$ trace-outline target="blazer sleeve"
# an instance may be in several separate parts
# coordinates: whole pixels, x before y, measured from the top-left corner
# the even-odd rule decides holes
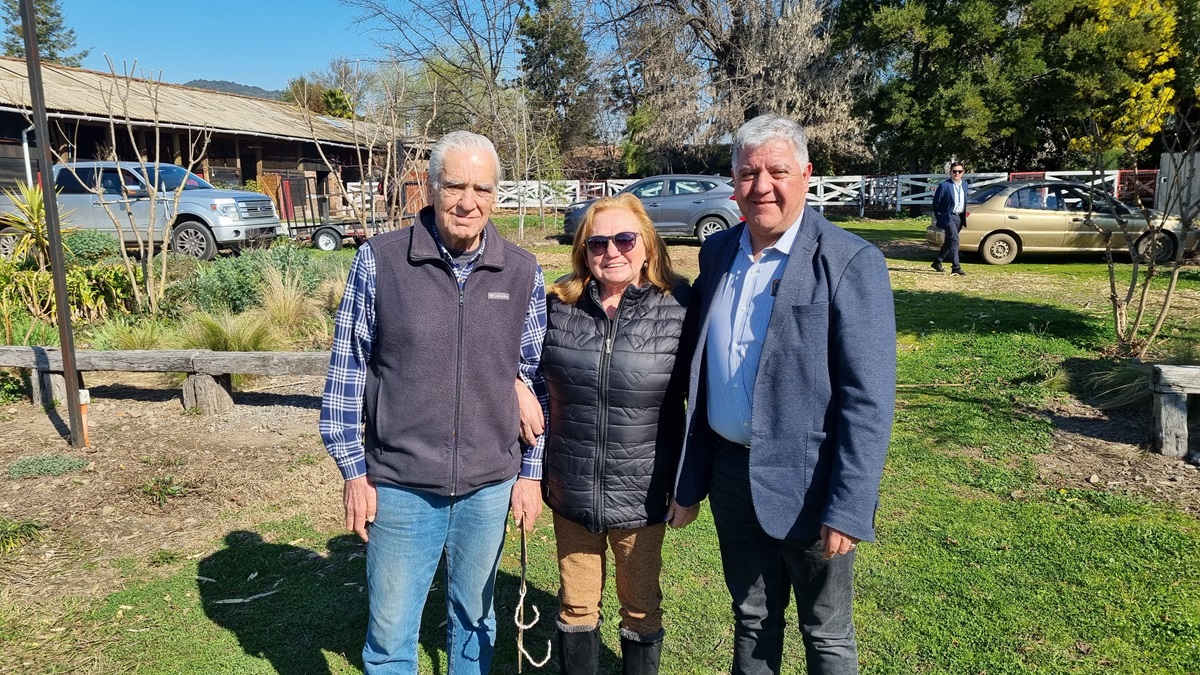
[[[823,524],[860,540],[874,540],[874,515],[878,505],[880,483],[893,422],[896,382],[896,340],[893,296],[885,260],[879,249],[869,245],[860,250],[849,263],[831,299],[830,361],[836,375],[837,435]]]

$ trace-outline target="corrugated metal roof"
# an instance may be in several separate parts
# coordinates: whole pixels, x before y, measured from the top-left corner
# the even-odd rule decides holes
[[[134,77],[114,76],[110,73],[74,68],[42,62],[42,76],[47,108],[53,118],[54,113],[83,116],[107,121],[111,115],[121,122],[126,116],[133,121],[164,124],[309,141],[315,138],[325,142],[365,146],[370,140],[379,146],[387,140],[376,125],[362,121],[330,120],[315,114],[305,115],[298,106],[289,103],[201,89]],[[27,65],[23,59],[0,57],[0,104],[23,108],[31,108]]]

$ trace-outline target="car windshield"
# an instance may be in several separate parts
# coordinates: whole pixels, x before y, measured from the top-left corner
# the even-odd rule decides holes
[[[199,177],[176,165],[146,166],[148,177],[140,168],[136,169],[137,173],[147,177],[147,184],[154,185],[157,181],[161,181],[158,185],[158,189],[164,191],[174,191],[183,183],[183,190],[212,189],[214,187]]]
[[[967,198],[967,204],[982,204],[995,195],[1005,189],[1003,186],[986,186],[976,191]]]

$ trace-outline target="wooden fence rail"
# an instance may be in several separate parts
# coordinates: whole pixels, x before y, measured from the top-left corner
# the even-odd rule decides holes
[[[183,386],[184,408],[197,408],[206,413],[223,413],[233,406],[230,375],[237,374],[276,376],[287,375],[325,375],[330,361],[330,352],[223,352],[204,350],[130,350],[122,351],[76,350],[76,369],[82,373],[95,371],[185,373],[187,377]],[[36,403],[49,406],[65,399],[66,388],[61,351],[56,348],[13,346],[0,346],[0,366],[26,369],[30,370],[31,398]]]

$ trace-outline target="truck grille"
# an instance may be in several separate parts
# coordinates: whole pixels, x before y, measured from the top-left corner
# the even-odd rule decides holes
[[[268,199],[260,200],[247,200],[238,202],[240,215],[244,219],[273,218],[274,212],[272,202]]]

